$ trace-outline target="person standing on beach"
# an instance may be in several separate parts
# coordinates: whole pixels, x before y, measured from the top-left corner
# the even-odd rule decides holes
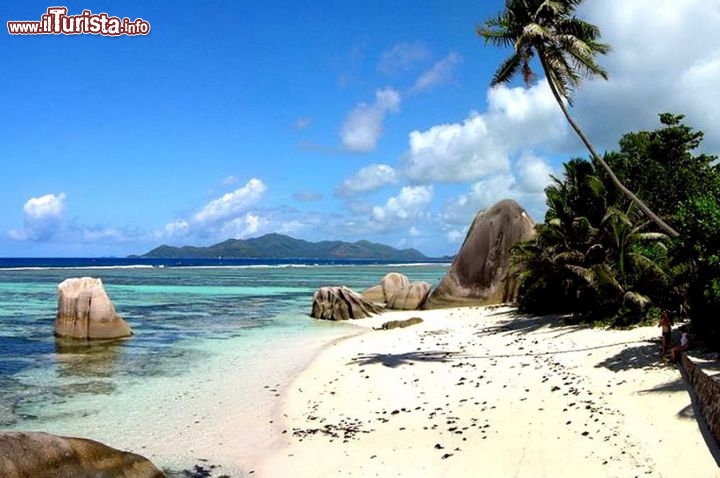
[[[671,345],[671,335],[673,323],[669,313],[666,309],[661,314],[659,325],[661,328],[661,356],[665,357],[669,350]]]

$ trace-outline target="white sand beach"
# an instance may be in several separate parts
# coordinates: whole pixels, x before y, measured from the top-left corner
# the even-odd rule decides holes
[[[557,319],[516,316],[513,308],[472,308],[390,313],[353,322],[367,328],[369,332],[333,342],[283,391],[276,421],[278,440],[262,457],[251,464],[249,475],[263,478],[356,476],[401,477],[481,476],[486,477],[556,477],[560,476],[607,477],[719,477],[720,471],[695,419],[691,400],[678,368],[658,362],[658,328],[646,327],[629,330],[603,330],[564,325]],[[418,316],[424,323],[403,329],[371,330],[384,322]]]

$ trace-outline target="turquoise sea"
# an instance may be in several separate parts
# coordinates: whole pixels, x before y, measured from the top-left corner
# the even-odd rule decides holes
[[[309,317],[312,293],[321,286],[345,285],[359,291],[376,283],[391,270],[436,285],[447,270],[447,264],[393,264],[350,262],[316,264],[302,261],[174,261],[127,259],[0,260],[0,430],[36,430],[92,438],[146,455],[159,465],[182,471],[198,463],[222,462],[224,447],[245,449],[250,456],[263,441],[254,442],[252,437],[262,435],[263,421],[271,414],[277,390],[305,365],[323,344],[352,332],[352,325],[317,321]],[[68,277],[100,277],[116,309],[135,331],[132,338],[115,342],[91,343],[55,339],[53,331],[57,302],[57,285]],[[212,442],[216,430],[230,408],[238,415],[222,426],[235,426],[244,437],[232,444]],[[243,471],[225,467],[224,474],[241,477]],[[162,442],[186,443],[168,452]]]

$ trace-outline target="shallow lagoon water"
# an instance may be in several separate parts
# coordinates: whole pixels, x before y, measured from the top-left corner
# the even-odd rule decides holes
[[[443,264],[419,265],[350,265],[247,267],[185,267],[0,269],[0,428],[8,430],[38,430],[97,439],[113,446],[142,453],[163,466],[181,469],[203,460],[222,462],[225,448],[255,453],[267,443],[252,438],[267,433],[265,420],[276,403],[277,390],[305,365],[321,345],[352,332],[352,325],[315,321],[308,317],[313,290],[326,285],[346,285],[358,291],[376,283],[389,271],[403,272],[412,280],[422,280],[436,284],[448,268]],[[55,339],[52,334],[57,302],[57,285],[67,277],[100,276],[119,314],[131,325],[135,335],[127,340],[91,343]],[[235,443],[213,443],[218,423],[245,429]],[[160,445],[170,440],[189,445],[169,452]],[[241,476],[242,469],[224,469],[233,476]],[[230,408],[240,416],[228,416]]]

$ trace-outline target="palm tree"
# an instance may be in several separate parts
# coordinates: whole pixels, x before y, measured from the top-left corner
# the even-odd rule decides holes
[[[551,91],[570,125],[587,148],[594,160],[600,164],[615,185],[654,222],[671,237],[679,237],[678,233],[657,215],[631,191],[623,185],[606,162],[597,153],[584,132],[573,119],[566,105],[572,106],[573,95],[581,80],[598,76],[607,79],[607,72],[595,62],[595,54],[606,54],[610,49],[609,45],[599,42],[600,32],[597,27],[574,16],[574,10],[584,0],[506,0],[504,10],[494,18],[487,20],[484,26],[477,29],[478,35],[484,38],[486,42],[497,46],[512,47],[515,52],[497,68],[490,86],[509,83],[519,72],[528,86],[536,78],[530,63],[533,57],[537,56]]]

